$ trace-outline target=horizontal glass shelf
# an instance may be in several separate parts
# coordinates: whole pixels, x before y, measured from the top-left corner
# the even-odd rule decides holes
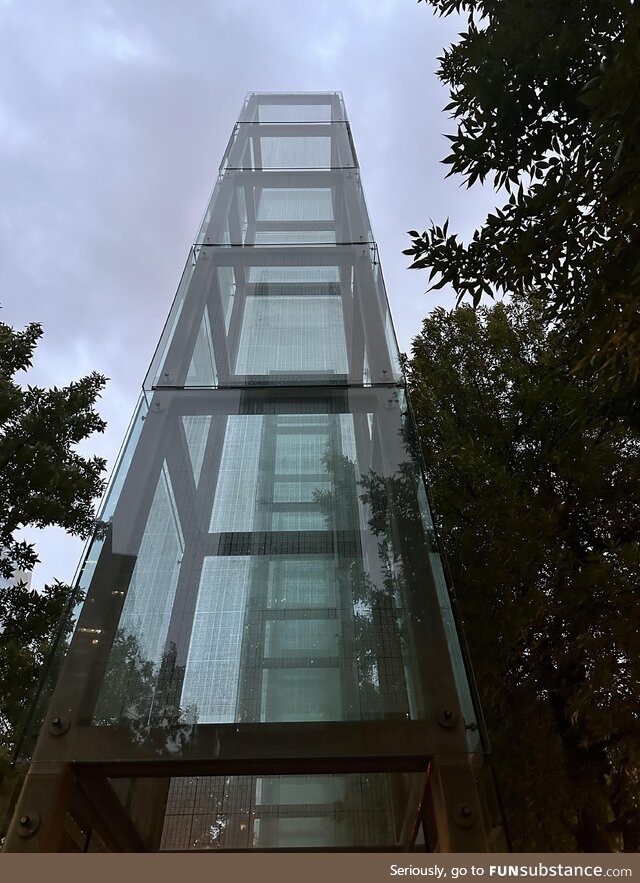
[[[286,246],[294,242],[333,244],[343,242],[373,242],[373,237],[358,173],[355,169],[339,171],[325,170],[288,171],[284,170],[257,171],[228,170],[222,175],[214,192],[195,240],[197,244],[234,245],[280,244]]]
[[[346,121],[346,113],[341,92],[327,93],[249,93],[239,119],[241,123],[312,122]]]
[[[318,123],[247,123],[237,125],[221,165],[221,169],[242,169],[248,171],[302,169],[336,169],[355,168],[357,164],[351,140],[348,124],[336,122]]]
[[[301,247],[295,250],[256,246],[250,249],[203,246],[194,251],[194,260],[187,266],[166,327],[145,382],[145,388],[304,385],[362,385],[398,383],[402,378],[396,341],[375,248],[368,245],[347,246]]]

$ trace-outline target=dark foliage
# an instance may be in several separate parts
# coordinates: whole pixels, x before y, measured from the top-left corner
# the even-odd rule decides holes
[[[600,416],[599,387],[569,373],[570,350],[561,334],[548,328],[541,306],[518,299],[489,309],[462,306],[450,313],[436,309],[416,339],[408,374],[433,496],[478,679],[514,846],[518,851],[634,851],[640,848],[640,623],[637,594],[640,570],[640,436]]]
[[[586,377],[596,373],[602,389],[601,406],[611,417],[621,416],[637,426],[640,409],[640,145],[640,6],[629,0],[425,0],[441,15],[459,12],[468,14],[468,27],[440,59],[439,77],[451,90],[448,108],[457,125],[445,163],[469,185],[489,180],[504,194],[505,203],[491,214],[467,245],[445,224],[410,232],[414,244],[404,252],[413,258],[413,267],[429,269],[436,288],[451,284],[459,299],[468,294],[477,305],[485,294],[537,292],[549,319],[561,322],[569,344],[570,367]]]

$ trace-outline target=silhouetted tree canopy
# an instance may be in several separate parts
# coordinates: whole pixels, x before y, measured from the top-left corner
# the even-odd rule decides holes
[[[58,525],[74,535],[84,537],[89,535],[94,525],[94,501],[104,488],[105,459],[99,457],[85,458],[76,451],[76,446],[94,432],[102,432],[106,424],[93,408],[106,382],[105,378],[95,372],[66,387],[48,389],[32,386],[23,387],[14,376],[30,367],[36,345],[43,332],[40,324],[32,323],[21,333],[0,322],[0,576],[11,578],[14,570],[31,570],[37,561],[34,546],[16,538],[16,533],[24,526],[43,527]]]
[[[600,403],[607,413],[638,424],[640,409],[640,120],[640,6],[630,0],[424,0],[443,16],[457,11],[468,15],[468,27],[440,59],[439,78],[450,88],[449,110],[457,125],[445,163],[469,185],[489,180],[502,192],[504,202],[465,245],[446,223],[432,224],[423,234],[411,230],[413,267],[429,269],[436,289],[451,284],[459,299],[469,294],[476,305],[484,295],[537,292],[549,319],[561,322],[570,343],[570,367],[588,377],[595,371],[606,394]]]
[[[0,783],[8,768],[8,760],[16,738],[17,728],[34,693],[44,661],[57,635],[59,622],[70,596],[70,587],[58,582],[40,592],[28,588],[20,578],[20,571],[30,571],[38,561],[34,545],[21,539],[18,532],[25,527],[59,526],[76,536],[87,537],[94,526],[94,500],[103,490],[105,461],[98,457],[85,458],[77,452],[76,446],[94,432],[104,431],[105,423],[93,408],[106,381],[101,375],[94,373],[66,387],[48,389],[20,384],[19,375],[31,366],[34,350],[42,334],[41,325],[32,322],[23,332],[0,322]],[[0,817],[3,800],[8,797],[6,781],[0,790]]]
[[[599,415],[606,390],[569,372],[573,353],[564,336],[546,324],[543,305],[518,297],[490,308],[462,306],[451,312],[435,309],[415,341],[408,376],[437,516],[477,675],[514,848],[520,851],[634,851],[640,848],[640,619],[637,594],[640,575],[640,435]]]

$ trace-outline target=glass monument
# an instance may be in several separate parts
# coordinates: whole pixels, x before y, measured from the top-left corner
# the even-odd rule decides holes
[[[487,795],[482,726],[471,694],[431,517],[377,251],[364,200],[356,156],[341,94],[252,94],[245,100],[144,386],[143,393],[81,569],[78,590],[84,600],[71,635],[62,634],[23,743],[32,759],[5,847],[11,851],[312,850],[491,851],[503,848],[498,819]],[[42,724],[36,746],[29,750],[29,737]]]

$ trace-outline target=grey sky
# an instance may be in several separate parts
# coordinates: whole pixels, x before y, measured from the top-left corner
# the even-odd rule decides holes
[[[182,4],[161,0],[0,0],[0,318],[13,326],[40,321],[46,329],[29,382],[59,386],[95,369],[112,378],[99,407],[110,428],[84,449],[114,458],[129,420],[233,126],[247,91],[342,90],[348,111],[401,349],[407,352],[424,316],[437,300],[425,295],[426,275],[406,270],[406,230],[451,216],[451,227],[467,237],[493,204],[493,194],[462,189],[439,162],[448,149],[442,134],[453,127],[441,110],[448,98],[435,76],[436,58],[461,28],[456,19],[439,19],[413,0],[273,0],[191,0]],[[71,580],[82,546],[51,530],[37,545],[42,561],[33,578],[36,587],[53,578]]]

